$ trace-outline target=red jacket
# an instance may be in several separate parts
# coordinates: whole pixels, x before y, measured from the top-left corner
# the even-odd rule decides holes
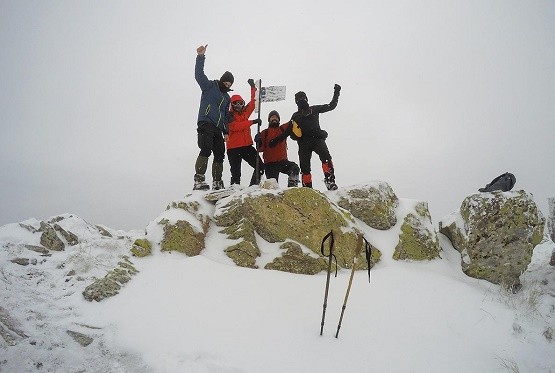
[[[260,146],[258,151],[263,153],[263,157],[264,163],[279,162],[277,161],[288,160],[287,153],[287,138],[282,141],[278,142],[274,147],[269,147],[269,142],[276,137],[284,133],[288,128],[291,122],[288,122],[278,127],[270,127],[260,132]]]
[[[254,110],[255,102],[255,97],[256,87],[251,87],[251,98],[248,104],[243,109],[241,112],[234,111],[232,105],[229,111],[233,114],[233,118],[228,125],[229,134],[226,144],[228,149],[230,149],[252,145],[253,141],[250,128],[253,123],[249,118]],[[231,98],[231,102],[243,99],[240,95],[233,95]]]

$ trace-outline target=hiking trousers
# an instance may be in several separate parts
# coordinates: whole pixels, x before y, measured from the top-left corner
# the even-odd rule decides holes
[[[260,176],[264,174],[264,165],[256,150],[253,146],[245,146],[234,148],[227,150],[227,154],[230,165],[231,176],[231,180],[230,184],[240,184],[241,178],[241,165],[243,159],[254,169],[249,186],[250,185],[256,185],[260,180]],[[258,158],[258,164],[259,172],[257,176],[256,172],[256,164]]]
[[[302,174],[311,174],[311,162],[312,152],[316,153],[319,157],[322,163],[326,163],[332,159],[330,154],[326,143],[324,139],[313,138],[309,138],[298,141],[299,148],[298,152],[300,165],[300,169]]]
[[[214,156],[214,162],[223,163],[225,155],[225,145],[223,136],[221,131],[212,124],[207,122],[202,122],[197,124],[197,143],[200,150],[199,155],[205,157],[209,157],[213,152]]]
[[[287,160],[281,160],[281,161],[265,163],[265,173],[267,179],[273,178],[279,181],[279,174],[282,173],[289,175],[298,175],[299,171],[299,166],[294,162]]]

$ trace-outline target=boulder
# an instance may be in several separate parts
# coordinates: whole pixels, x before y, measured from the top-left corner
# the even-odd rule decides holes
[[[77,236],[71,232],[67,231],[64,229],[59,225],[55,223],[53,225],[54,230],[60,233],[70,246],[72,246],[76,245],[79,241]]]
[[[350,213],[340,208],[318,191],[310,188],[289,188],[285,190],[265,189],[256,188],[251,190],[247,189],[217,201],[214,219],[217,225],[224,228],[220,232],[227,234],[228,238],[240,241],[225,249],[226,253],[239,265],[257,269],[256,259],[260,254],[255,233],[269,243],[289,241],[294,241],[303,245],[317,255],[321,255],[320,251],[323,237],[333,230],[335,241],[334,251],[339,267],[350,268],[352,264],[357,235],[360,231]],[[378,261],[381,254],[377,249],[374,254],[372,264]],[[365,260],[359,260],[361,269],[366,269]],[[292,260],[294,252],[290,252],[287,260]]]
[[[138,257],[144,257],[152,254],[152,246],[148,240],[146,239],[137,239],[133,244],[133,245],[130,251],[131,251],[132,255]]]
[[[276,257],[272,262],[265,265],[264,269],[276,270],[298,274],[305,274],[312,275],[324,270],[327,270],[328,262],[323,257],[316,258],[308,254],[303,252],[301,247],[298,243],[292,242],[286,242],[280,245],[280,249],[285,250],[280,257]]]
[[[375,183],[342,188],[333,193],[338,205],[347,210],[355,217],[359,219],[371,227],[380,230],[388,230],[397,223],[396,210],[399,204],[399,200],[388,183],[384,182],[373,182]]]
[[[65,245],[63,241],[57,236],[56,231],[50,224],[40,221],[40,227],[39,231],[42,232],[40,239],[40,244],[49,250],[60,251],[64,250]]]
[[[399,237],[399,241],[393,253],[393,259],[398,260],[431,260],[439,257],[440,247],[436,231],[433,227],[427,203],[425,202],[418,202],[415,206],[415,211],[406,215],[404,219]]]
[[[158,224],[163,226],[163,238],[160,244],[161,251],[177,251],[185,254],[189,256],[198,256],[205,246],[205,238],[210,225],[210,217],[206,214],[200,212],[201,208],[199,203],[193,199],[186,198],[185,200],[173,202],[167,207],[167,216],[172,216],[172,220],[166,217],[162,218]]]
[[[535,203],[531,195],[522,191],[483,193],[471,195],[464,200],[459,211],[454,213],[440,222],[440,231],[450,239],[455,249],[461,253],[463,271],[471,277],[483,279],[493,283],[502,285],[516,292],[521,287],[519,277],[526,269],[531,260],[533,248],[542,241],[545,220]]]

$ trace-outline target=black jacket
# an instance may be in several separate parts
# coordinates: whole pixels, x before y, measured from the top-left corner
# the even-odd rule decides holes
[[[299,110],[292,115],[291,122],[296,121],[302,131],[302,137],[299,141],[305,139],[318,138],[322,138],[322,131],[319,122],[319,114],[331,111],[336,108],[339,96],[339,92],[337,90],[329,104],[311,106],[305,110]]]

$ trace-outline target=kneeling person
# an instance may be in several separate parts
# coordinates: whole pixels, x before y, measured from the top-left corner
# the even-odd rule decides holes
[[[257,138],[258,151],[262,152],[263,156],[265,173],[267,179],[273,178],[279,181],[279,173],[283,173],[288,175],[288,187],[294,187],[298,186],[300,169],[296,163],[288,160],[287,151],[286,136],[282,136],[289,129],[290,121],[280,126],[280,117],[278,112],[274,110],[268,114],[268,128],[261,131]]]

